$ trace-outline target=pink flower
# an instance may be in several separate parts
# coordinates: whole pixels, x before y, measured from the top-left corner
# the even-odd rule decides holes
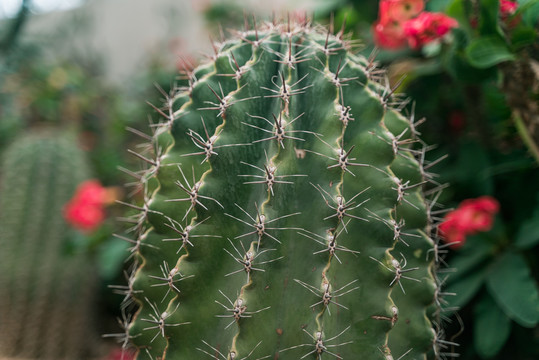
[[[400,23],[395,21],[391,21],[383,22],[380,21],[374,24],[373,29],[374,40],[377,46],[388,49],[397,49],[403,47],[406,43],[406,39],[402,27]]]
[[[108,195],[107,191],[97,180],[90,180],[80,184],[77,188],[76,192],[72,199],[64,206],[64,217],[69,224],[78,229],[89,232],[99,227],[105,218],[104,204],[106,204]]]
[[[402,47],[408,42],[410,47],[417,49],[430,42],[440,38],[449,32],[451,28],[456,27],[458,24],[456,20],[441,13],[432,13],[423,11],[425,5],[423,0],[382,0],[379,5],[379,19],[373,26],[374,42],[380,47],[388,49],[397,49]]]
[[[463,246],[467,235],[472,235],[480,232],[489,231],[492,227],[495,215],[499,210],[499,204],[497,200],[488,196],[484,196],[474,199],[464,200],[457,209],[447,214],[444,220],[439,227],[440,232],[444,240],[448,243],[450,243],[452,248],[456,249]]]
[[[446,215],[445,219],[439,226],[439,231],[446,243],[449,243],[451,248],[457,249],[464,245],[466,238],[466,233],[460,229],[459,222],[459,218],[457,213],[454,211]]]
[[[381,0],[379,8],[379,14],[380,22],[385,23],[389,21],[396,21],[400,23],[410,19],[418,15],[424,8],[424,0]]]
[[[373,26],[373,31],[375,43],[380,47],[388,49],[397,49],[403,47],[406,43],[406,38],[403,30],[402,23],[418,14],[423,10],[424,6],[423,0],[382,0],[379,5],[379,20]]]
[[[500,10],[500,14],[502,18],[503,19],[514,14],[516,11],[518,7],[518,3],[514,2],[515,1],[504,0],[500,0],[500,5],[499,3]]]
[[[500,0],[499,7],[499,11],[501,19],[505,22],[508,27],[511,28],[515,27],[521,20],[520,16],[517,16],[509,21],[509,19],[516,11],[518,7],[518,3],[514,1],[504,0]]]
[[[491,229],[493,222],[493,217],[499,210],[499,203],[492,197],[485,196],[475,199],[469,199],[462,202],[459,207],[459,219],[460,225],[463,230],[472,234],[478,232],[487,231]]]
[[[408,41],[410,47],[416,49],[420,48],[425,45],[444,36],[453,28],[458,26],[458,22],[454,19],[442,13],[422,12],[417,17],[407,21],[403,25],[404,33]]]
[[[78,202],[94,206],[102,206],[106,202],[107,190],[101,185],[99,181],[95,180],[89,180],[82,183],[78,186],[74,197]]]

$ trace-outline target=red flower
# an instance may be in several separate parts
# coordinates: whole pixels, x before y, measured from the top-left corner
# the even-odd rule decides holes
[[[396,21],[390,21],[384,22],[380,21],[375,23],[373,27],[374,40],[377,46],[388,49],[397,49],[403,47],[406,43],[406,39],[402,27],[400,23]]]
[[[509,28],[512,28],[517,25],[520,21],[520,16],[515,17],[515,18],[510,21],[507,20],[516,12],[516,11],[518,7],[518,3],[514,1],[504,0],[500,0],[499,5],[499,11],[502,21],[504,21]]]
[[[451,244],[450,247],[454,249],[460,248],[464,243],[466,239],[466,233],[460,229],[459,224],[459,219],[457,214],[456,216],[456,211],[453,211],[446,216],[444,220],[439,226],[439,230],[443,238],[447,243]]]
[[[403,25],[404,34],[406,35],[409,45],[412,48],[417,49],[427,44],[444,36],[453,28],[458,26],[458,22],[454,19],[442,13],[423,12],[415,18],[408,20]]]
[[[80,184],[77,189],[75,194],[71,200],[64,206],[64,217],[66,221],[76,228],[85,231],[91,231],[98,227],[104,221],[105,217],[104,205],[107,201],[107,191],[97,180],[90,180]]]
[[[381,0],[379,8],[379,14],[380,22],[385,23],[391,21],[403,22],[412,18],[418,15],[424,8],[424,0]]]
[[[469,199],[462,202],[457,209],[447,214],[443,222],[439,227],[440,232],[445,241],[450,244],[452,248],[456,249],[463,246],[467,235],[472,235],[479,232],[489,231],[492,227],[494,220],[494,216],[499,210],[499,204],[497,200],[488,196],[484,196],[476,199]]]
[[[383,48],[392,49],[397,49],[403,47],[406,43],[406,38],[402,26],[403,22],[417,15],[423,10],[424,6],[423,0],[381,0],[379,7],[379,20],[373,26],[374,39],[377,45]]]
[[[511,15],[513,15],[516,11],[518,7],[518,3],[514,2],[515,1],[504,0],[500,0],[500,5],[499,3],[500,9],[500,14],[502,18],[502,19],[506,18]]]
[[[373,26],[374,41],[379,47],[390,49],[397,49],[403,47],[407,41],[410,47],[417,49],[430,42],[440,38],[449,32],[451,28],[459,26],[456,20],[441,13],[424,12],[424,0],[381,0],[379,7],[379,19]]]

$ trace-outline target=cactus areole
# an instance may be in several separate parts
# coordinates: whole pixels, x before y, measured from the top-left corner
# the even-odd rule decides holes
[[[352,53],[352,40],[307,22],[293,23],[289,20],[283,23],[269,22],[255,29],[238,32],[236,38],[214,46],[215,54],[209,62],[187,73],[189,86],[177,89],[165,98],[164,107],[154,107],[163,121],[154,125],[149,147],[136,155],[149,165],[138,177],[146,198],[143,204],[131,205],[138,210],[131,229],[133,268],[126,289],[125,307],[134,313],[126,318],[124,340],[137,349],[138,359],[422,359],[439,358],[442,341],[440,337],[436,247],[429,213],[433,202],[424,195],[424,185],[432,179],[421,161],[423,151],[413,122],[371,61]]]

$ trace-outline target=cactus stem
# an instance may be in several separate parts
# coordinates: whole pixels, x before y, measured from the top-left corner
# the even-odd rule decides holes
[[[308,56],[310,54],[306,54],[301,57],[301,53],[309,48],[307,47],[303,48],[294,55],[292,53],[292,39],[289,35],[288,46],[288,50],[286,54],[282,54],[278,52],[273,53],[283,60],[273,60],[278,63],[285,64],[290,69],[295,69],[295,65],[300,63],[305,62],[310,60]]]
[[[419,210],[419,208],[415,205],[406,199],[405,198],[406,195],[410,195],[405,191],[424,185],[428,181],[423,181],[416,184],[410,185],[409,186],[410,181],[409,180],[404,183],[401,181],[403,180],[396,177],[393,177],[393,180],[397,186],[396,188],[391,188],[396,191],[397,191],[397,203],[402,205],[402,201],[404,201],[411,206],[417,210]]]
[[[327,353],[331,355],[340,360],[342,360],[342,357],[334,353],[329,351],[328,348],[333,347],[337,347],[352,343],[354,341],[350,341],[339,344],[329,345],[325,344],[336,339],[340,336],[350,328],[350,325],[342,331],[342,332],[335,336],[327,340],[323,340],[323,331],[318,331],[313,335],[308,332],[304,329],[301,329],[314,341],[314,349],[301,357],[300,359],[303,359],[312,354],[316,354],[317,360],[322,360],[322,353]],[[279,351],[282,352],[301,347],[307,346],[311,347],[313,344],[304,344],[296,345]]]
[[[370,217],[382,222],[390,229],[392,230],[394,235],[393,238],[394,241],[401,241],[404,245],[409,246],[407,242],[402,239],[402,235],[419,238],[420,236],[416,234],[402,232],[402,228],[406,225],[404,219],[400,219],[398,222],[393,219],[385,219],[367,209],[368,212],[372,214],[368,217]]]
[[[355,163],[349,162],[355,160],[355,158],[349,158],[349,156],[355,147],[354,144],[346,153],[344,149],[343,138],[341,138],[341,145],[338,149],[333,147],[328,143],[322,139],[316,134],[315,136],[335,153],[337,154],[335,158],[312,150],[305,149],[305,151],[324,157],[333,161],[337,161],[337,164],[327,166],[327,169],[338,167],[347,172],[353,176],[357,176],[347,167],[350,166],[368,166],[367,164]]]
[[[255,255],[250,248],[247,252],[242,242],[240,240],[240,244],[243,250],[244,254],[243,256],[229,238],[228,240],[238,255],[240,257],[236,257],[230,252],[226,248],[222,249],[226,252],[235,260],[240,264],[243,265],[243,268],[229,273],[224,276],[226,277],[238,273],[242,271],[245,271],[247,275],[247,283],[251,282],[250,281],[250,275],[252,271],[258,271],[265,272],[265,270],[253,267],[255,259],[266,252],[271,251],[276,251],[276,249],[265,249],[259,252]],[[277,258],[258,263],[256,264],[260,265],[272,262],[277,261],[284,258],[283,256]]]
[[[407,263],[406,259],[401,252],[401,257],[402,257],[401,261],[397,261],[394,257],[391,261],[391,263],[393,270],[388,267],[378,260],[369,255],[369,257],[373,260],[377,262],[386,269],[391,272],[396,273],[394,278],[389,285],[390,288],[396,283],[398,283],[403,293],[405,294],[404,288],[400,280],[402,279],[406,279],[418,282],[421,282],[421,280],[413,278],[403,275],[404,273],[414,271],[420,269],[417,267],[407,269],[403,269],[406,267]]]
[[[222,128],[218,130],[216,134],[209,136],[205,123],[203,118],[201,117],[202,122],[207,140],[206,140],[198,133],[191,129],[186,134],[191,138],[193,142],[196,147],[203,151],[193,153],[183,154],[180,156],[188,156],[205,155],[205,157],[202,161],[201,164],[209,160],[212,155],[217,155],[219,154],[213,150],[224,147],[239,146],[248,146],[252,144],[227,144],[216,146],[214,146],[223,130]]]
[[[218,76],[232,77],[236,80],[240,80],[242,77],[249,69],[247,66],[244,66],[240,67],[233,53],[231,51],[230,54],[233,60],[234,64],[233,64],[236,68],[237,69],[234,73],[230,74],[218,74]]]
[[[444,280],[436,277],[439,252],[434,226],[438,208],[434,208],[441,186],[421,163],[428,148],[419,138],[414,126],[420,123],[401,114],[403,99],[373,63],[350,53],[344,25],[336,37],[333,30],[311,25],[306,21],[265,24],[258,28],[247,14],[247,25],[233,41],[212,44],[215,55],[211,63],[184,72],[190,87],[175,90],[159,105],[159,123],[143,139],[147,147],[136,151],[156,164],[144,165],[145,171],[133,173],[144,189],[145,203],[140,205],[140,215],[129,220],[136,224],[133,246],[135,269],[128,283],[144,294],[132,294],[137,308],[128,334],[143,334],[133,341],[141,358],[210,358],[224,360],[279,358],[325,359],[360,358],[378,359],[391,354],[387,345],[398,355],[413,347],[410,358],[434,358],[435,336],[442,314],[443,294],[434,293]],[[439,188],[426,198],[423,189],[428,181]],[[161,324],[189,321],[194,325],[187,327],[167,327]],[[396,307],[409,324],[396,323]],[[180,309],[165,321],[162,310],[173,310]],[[196,276],[197,281],[183,281],[183,274]],[[147,243],[159,247],[159,251],[142,247]],[[313,195],[318,205],[309,207]],[[301,286],[289,285],[294,278]],[[178,166],[179,173],[169,166]]]
[[[393,327],[395,325],[398,319],[398,310],[396,306],[392,306],[391,309],[391,310],[393,314],[391,317],[385,316],[372,315],[371,318],[375,320],[388,321],[390,321]]]
[[[178,180],[175,184],[190,197],[186,198],[176,199],[168,199],[164,201],[169,202],[175,202],[190,201],[191,203],[190,207],[187,210],[182,220],[183,222],[189,213],[194,209],[197,204],[206,210],[209,210],[205,205],[200,202],[199,198],[213,201],[223,209],[225,207],[215,199],[207,196],[200,195],[199,191],[202,185],[202,181],[195,182],[194,166],[192,170],[193,172],[193,185],[191,186],[185,176],[179,164],[178,167],[187,186],[187,187]]]
[[[271,78],[271,81],[278,90],[272,89],[265,87],[261,87],[262,89],[267,90],[274,93],[276,95],[265,95],[264,98],[268,98],[279,97],[284,104],[284,111],[287,116],[289,115],[289,106],[290,100],[292,96],[305,93],[305,90],[313,86],[312,84],[298,89],[292,89],[297,85],[309,75],[308,73],[292,85],[287,84],[283,73],[279,71],[279,75],[281,79],[281,85],[278,85],[274,80],[275,76]]]
[[[104,338],[116,338],[118,343],[121,343],[122,353],[122,358],[124,357],[124,353],[128,348],[130,344],[130,339],[136,337],[129,334],[129,327],[132,319],[132,315],[125,312],[125,308],[122,308],[121,313],[121,318],[117,318],[118,326],[124,331],[120,333],[106,334],[101,335]]]
[[[178,254],[182,249],[187,247],[187,245],[194,246],[190,239],[190,238],[203,237],[218,238],[222,237],[218,235],[194,235],[190,234],[191,231],[204,222],[209,219],[209,217],[199,222],[194,225],[188,225],[184,228],[180,223],[171,219],[171,223],[169,224],[165,223],[164,225],[168,227],[180,235],[180,238],[166,238],[161,241],[181,241],[182,244],[175,254]],[[175,226],[179,226],[179,230],[177,227]]]
[[[379,348],[380,352],[384,355],[385,360],[394,360],[394,359],[388,346],[386,345],[384,345],[383,350]],[[397,360],[401,360],[402,359],[414,349],[412,348],[411,348],[408,350],[400,356]]]
[[[321,250],[313,252],[313,254],[318,254],[327,251],[329,252],[330,256],[335,256],[338,262],[341,264],[343,264],[336,253],[337,250],[351,253],[355,255],[360,253],[359,251],[355,251],[347,248],[343,246],[337,244],[337,237],[345,230],[344,226],[338,233],[334,233],[335,229],[328,229],[326,238],[315,233],[305,230],[304,231],[309,234],[298,232],[298,234],[307,237],[324,246],[326,248]],[[323,240],[319,240],[312,236],[315,236]],[[346,224],[348,224],[351,220],[350,218]]]
[[[268,192],[274,197],[273,184],[294,184],[294,182],[288,181],[278,180],[287,177],[304,177],[308,175],[301,174],[275,175],[278,168],[272,164],[267,158],[267,153],[266,158],[267,162],[264,166],[264,169],[254,165],[242,161],[239,163],[249,166],[258,170],[264,173],[264,176],[260,175],[239,174],[238,177],[251,177],[258,178],[264,180],[251,181],[243,182],[243,184],[266,184],[268,188]]]
[[[210,356],[214,359],[218,360],[217,354],[218,355],[224,360],[245,360],[249,358],[254,352],[262,342],[262,341],[258,342],[258,343],[245,357],[241,358],[237,358],[237,353],[233,350],[229,350],[228,354],[228,358],[216,348],[207,343],[207,342],[203,340],[201,341],[215,352],[215,354],[211,354],[208,352],[202,349],[198,348],[196,349]],[[255,360],[260,360],[269,358],[272,355],[270,355],[259,358]]]
[[[169,286],[169,288],[161,301],[161,303],[163,302],[172,289],[178,293],[181,291],[176,287],[175,283],[184,280],[188,278],[194,277],[194,275],[185,276],[180,273],[177,267],[170,269],[166,261],[163,261],[163,265],[159,265],[163,276],[161,277],[157,276],[149,275],[149,277],[157,280],[162,281],[162,283],[152,284],[151,287],[162,286]],[[176,278],[178,274],[181,277]]]
[[[221,83],[219,83],[220,92],[222,93],[220,97],[215,90],[208,84],[207,85],[208,87],[217,98],[219,101],[219,103],[210,102],[210,101],[203,102],[207,104],[214,105],[211,107],[199,108],[196,110],[220,110],[216,117],[223,116],[227,109],[229,107],[239,102],[255,99],[260,97],[256,96],[235,100],[236,101],[230,101],[231,96],[238,92],[245,87],[247,83],[238,88],[236,91],[229,94],[225,96],[222,89]]]
[[[172,312],[163,311],[165,312],[160,313],[156,304],[151,303],[147,298],[145,298],[147,302],[153,310],[154,314],[149,314],[150,319],[145,319],[141,318],[141,321],[147,322],[156,325],[148,327],[142,329],[147,330],[158,329],[158,331],[155,335],[150,341],[151,344],[160,334],[165,340],[165,327],[173,327],[190,324],[190,322],[179,323],[173,324],[167,324],[166,320],[175,313],[179,306],[179,302],[175,308]]]
[[[324,278],[322,285],[322,291],[321,289],[297,279],[294,279],[294,281],[315,295],[322,298],[322,300],[315,303],[309,306],[309,307],[313,308],[320,304],[323,304],[325,310],[326,308],[330,316],[331,314],[329,307],[330,302],[336,306],[349,310],[347,307],[332,300],[333,298],[337,298],[341,296],[345,295],[355,290],[359,289],[359,287],[355,287],[344,292],[345,293],[339,293],[343,290],[357,281],[358,279],[352,281],[345,285],[339,289],[331,292],[330,289],[330,285],[327,279]]]
[[[345,211],[353,210],[361,206],[365,203],[371,199],[367,199],[356,205],[355,204],[354,199],[371,188],[369,187],[359,192],[350,199],[351,200],[346,201],[342,195],[337,195],[335,199],[331,198],[333,197],[319,185],[315,185],[311,183],[319,192],[322,196],[327,206],[336,211],[336,213],[332,215],[326,217],[322,220],[327,220],[333,217],[337,217],[342,224],[346,232],[349,233],[343,220],[345,216],[364,221],[368,222],[368,220],[348,213]],[[324,195],[324,193],[335,202],[336,206],[332,206],[329,202]]]
[[[356,120],[352,117],[351,111],[351,107],[349,106],[345,106],[344,104],[343,95],[341,91],[341,102],[338,106],[338,110],[337,115],[339,116],[339,120],[343,123],[344,128],[348,127],[348,122]]]
[[[113,293],[120,295],[125,295],[121,302],[122,306],[122,313],[125,317],[125,309],[134,302],[133,294],[139,294],[143,293],[143,290],[135,290],[133,287],[134,281],[134,277],[129,275],[125,270],[124,272],[124,276],[126,280],[128,285],[110,285],[107,287],[111,288]],[[129,313],[129,319],[133,318]]]
[[[225,327],[225,331],[229,327],[235,322],[239,322],[240,318],[248,318],[253,316],[251,315],[270,309],[270,307],[267,307],[254,311],[247,312],[247,305],[244,304],[244,300],[240,297],[237,298],[235,302],[232,302],[230,298],[224,294],[220,289],[219,291],[228,301],[231,304],[232,308],[228,308],[227,306],[216,300],[214,301],[223,307],[226,311],[233,312],[229,315],[215,315],[216,317],[220,317],[224,318],[228,317],[232,317],[235,319]]]
[[[236,239],[255,234],[259,235],[258,236],[258,241],[257,250],[260,245],[261,240],[264,234],[269,237],[276,242],[280,243],[282,242],[275,237],[266,232],[266,230],[302,230],[304,229],[290,228],[267,228],[266,225],[275,221],[285,218],[301,214],[299,212],[291,214],[281,216],[268,221],[266,221],[266,216],[259,212],[257,204],[255,202],[255,207],[257,210],[256,221],[249,213],[236,203],[235,204],[240,210],[246,214],[253,223],[249,223],[246,221],[229,214],[225,213],[224,215],[228,216],[249,226],[254,228],[256,230],[234,237]]]

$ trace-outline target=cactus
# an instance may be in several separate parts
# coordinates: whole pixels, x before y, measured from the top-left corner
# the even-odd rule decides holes
[[[273,22],[237,33],[237,38],[214,45],[215,54],[209,62],[187,73],[189,85],[166,94],[163,107],[153,107],[162,120],[155,126],[146,152],[129,151],[148,164],[143,172],[133,173],[144,192],[144,203],[129,206],[137,210],[131,219],[131,256],[135,263],[125,290],[125,306],[137,309],[131,320],[128,315],[123,340],[138,348],[138,359],[365,359],[438,359],[446,343],[441,338],[437,248],[431,214],[434,201],[425,197],[424,186],[433,178],[421,161],[425,149],[416,129],[417,121],[404,115],[403,103],[383,81],[384,75],[371,60],[354,54],[354,42],[344,36],[308,22],[294,23],[289,20],[282,23]]]
[[[95,354],[96,332],[92,324],[96,287],[94,272],[87,256],[75,250],[67,235],[67,227],[62,215],[62,208],[72,195],[78,183],[86,178],[88,171],[82,151],[71,141],[57,135],[38,133],[17,138],[6,151],[2,164],[2,186],[0,190],[0,267],[0,357],[13,357],[64,359],[85,358]]]

